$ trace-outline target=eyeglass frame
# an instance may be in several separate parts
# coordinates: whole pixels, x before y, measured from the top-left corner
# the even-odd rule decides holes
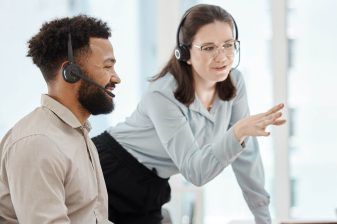
[[[216,57],[220,52],[221,50],[227,56],[234,56],[234,54],[240,50],[240,41],[238,40],[229,40],[222,43],[222,46],[219,47],[219,46],[213,43],[206,43],[201,45],[193,44],[190,46],[198,48],[201,52],[204,52],[208,54],[212,58]],[[224,47],[224,45],[230,43],[228,42],[232,42],[234,44],[234,48],[233,52],[227,53],[226,50],[227,48]],[[217,48],[215,50],[214,53],[206,50],[203,50],[202,48],[208,46],[212,46]]]

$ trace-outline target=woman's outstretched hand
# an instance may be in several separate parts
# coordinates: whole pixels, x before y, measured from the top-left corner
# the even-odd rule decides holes
[[[280,111],[284,106],[285,105],[281,103],[273,107],[269,110],[266,112],[250,116],[242,119],[237,122],[234,126],[234,133],[236,138],[241,142],[247,137],[250,136],[269,136],[271,132],[267,132],[266,129],[269,125],[278,125],[276,126],[283,125],[286,121],[286,120],[282,118],[282,112]]]

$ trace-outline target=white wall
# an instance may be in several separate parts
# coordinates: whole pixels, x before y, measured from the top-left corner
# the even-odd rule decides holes
[[[32,0],[28,1],[10,0],[0,0],[0,25],[1,29],[0,42],[0,61],[1,65],[0,80],[0,138],[4,135],[8,128],[14,125],[18,119],[29,112],[40,103],[40,94],[47,91],[46,85],[41,73],[38,69],[31,61],[31,59],[26,57],[27,51],[27,41],[37,32],[43,22],[57,16],[63,16],[67,14],[68,10],[68,5],[66,0],[54,1],[48,1]]]

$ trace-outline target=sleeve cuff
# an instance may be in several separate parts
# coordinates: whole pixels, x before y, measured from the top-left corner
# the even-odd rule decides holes
[[[219,162],[223,164],[223,165],[227,165],[231,163],[244,149],[245,145],[245,143],[241,144],[240,143],[235,137],[233,127],[226,132],[224,137],[215,142],[213,146],[213,151],[216,157],[218,158]]]
[[[255,223],[258,224],[271,224],[271,218],[268,206],[260,206],[262,207],[258,207],[252,210],[252,212],[255,218]]]

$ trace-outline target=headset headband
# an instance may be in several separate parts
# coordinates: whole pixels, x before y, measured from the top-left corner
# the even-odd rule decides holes
[[[73,49],[72,46],[71,35],[72,34],[68,33],[68,60],[72,63],[74,63]]]
[[[185,44],[181,44],[180,41],[180,32],[181,28],[183,25],[183,24],[187,17],[191,12],[194,8],[195,6],[191,8],[186,11],[183,16],[178,26],[176,38],[178,48],[179,47],[184,45]],[[231,18],[233,22],[235,31],[235,40],[238,40],[239,39],[238,28],[236,23],[234,19],[231,15],[231,14],[228,13],[228,14]]]

